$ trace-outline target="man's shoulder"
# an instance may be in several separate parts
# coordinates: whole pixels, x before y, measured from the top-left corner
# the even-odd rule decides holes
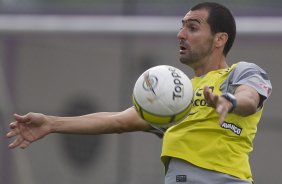
[[[235,64],[233,65],[235,65],[234,68],[236,72],[248,71],[252,70],[253,71],[260,71],[264,73],[265,73],[263,69],[259,66],[256,64],[252,62],[242,61],[240,61]]]
[[[235,64],[237,69],[237,67],[243,67],[246,68],[244,67],[251,68],[258,67],[258,65],[252,62],[242,61],[240,61]]]

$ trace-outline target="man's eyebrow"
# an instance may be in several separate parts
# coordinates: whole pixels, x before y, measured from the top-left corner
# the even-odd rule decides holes
[[[184,20],[183,18],[182,23],[183,24],[190,22],[193,22],[194,21],[200,24],[202,24],[200,23],[202,22],[197,19],[190,19],[192,18]]]

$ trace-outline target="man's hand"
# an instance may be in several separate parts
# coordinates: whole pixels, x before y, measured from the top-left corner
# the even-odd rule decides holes
[[[80,116],[65,117],[53,116],[48,116],[43,114],[37,113],[29,113],[22,116],[14,114],[15,121],[9,124],[11,129],[7,134],[7,138],[17,137],[9,146],[10,148],[14,148],[18,147],[25,148],[29,146],[29,144],[51,133],[59,133],[82,134],[91,134],[95,135],[102,134],[118,133],[138,131],[146,131],[152,129],[152,126],[140,117],[134,107],[132,107],[120,112],[100,112],[88,114]]]
[[[208,86],[205,86],[204,89],[204,96],[206,101],[208,105],[209,106],[215,108],[216,111],[219,115],[220,117],[219,122],[220,126],[224,121],[225,116],[229,113],[228,112],[232,106],[232,103],[227,100],[223,97],[217,95],[213,93],[209,90]]]
[[[5,135],[9,138],[16,137],[16,138],[10,145],[9,143],[9,148],[14,148],[19,147],[24,149],[25,148],[29,146],[29,144],[43,137],[51,132],[49,127],[47,123],[46,122],[46,118],[43,114],[35,113],[29,113],[27,114],[22,116],[15,114],[14,117],[15,121],[11,123],[10,124],[10,128],[11,130]]]

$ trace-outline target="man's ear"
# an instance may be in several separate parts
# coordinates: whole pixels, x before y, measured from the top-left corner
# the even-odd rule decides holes
[[[228,34],[224,32],[220,32],[216,33],[216,34],[214,38],[214,42],[216,47],[224,47],[228,39]]]

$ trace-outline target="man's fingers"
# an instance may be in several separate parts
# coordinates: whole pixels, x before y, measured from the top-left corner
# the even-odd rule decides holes
[[[221,105],[217,108],[217,112],[220,116],[219,121],[219,125],[223,125],[222,124],[224,121],[226,114],[227,114],[224,110],[223,106]]]
[[[13,122],[12,123],[11,122],[9,126],[12,130],[13,129],[17,128],[17,122]]]
[[[223,123],[225,118],[225,115],[221,115],[219,121],[219,122],[220,127]]]
[[[216,107],[219,99],[219,96],[211,92],[208,86],[204,86],[204,90],[203,93],[208,106],[212,107]]]
[[[228,111],[229,109],[225,106],[223,101],[220,99],[221,97],[217,95],[210,91],[209,87],[208,86],[204,86],[204,90],[203,93],[208,106],[215,108],[216,112],[220,115],[219,122],[220,126],[224,121],[225,118],[228,113]]]
[[[21,137],[22,136],[18,137],[10,144],[9,145],[8,147],[12,149],[20,145],[21,145],[21,143],[25,140]]]
[[[22,116],[17,114],[14,114],[14,117],[17,122],[21,123],[25,123],[30,121],[30,119],[28,115],[28,114]]]
[[[205,99],[208,100],[210,99],[210,94],[209,96],[210,93],[209,88],[206,86],[204,86],[204,91],[203,91]]]
[[[30,142],[26,140],[22,141],[22,143],[20,144],[20,148],[24,149],[29,146]]]
[[[228,109],[227,109],[221,104],[217,106],[219,107],[216,108],[216,112],[220,115],[219,124],[222,125],[222,122],[223,124],[225,118],[228,113]]]
[[[18,129],[14,129],[12,130],[5,135],[9,138],[10,138],[15,136],[19,134],[19,130]]]

